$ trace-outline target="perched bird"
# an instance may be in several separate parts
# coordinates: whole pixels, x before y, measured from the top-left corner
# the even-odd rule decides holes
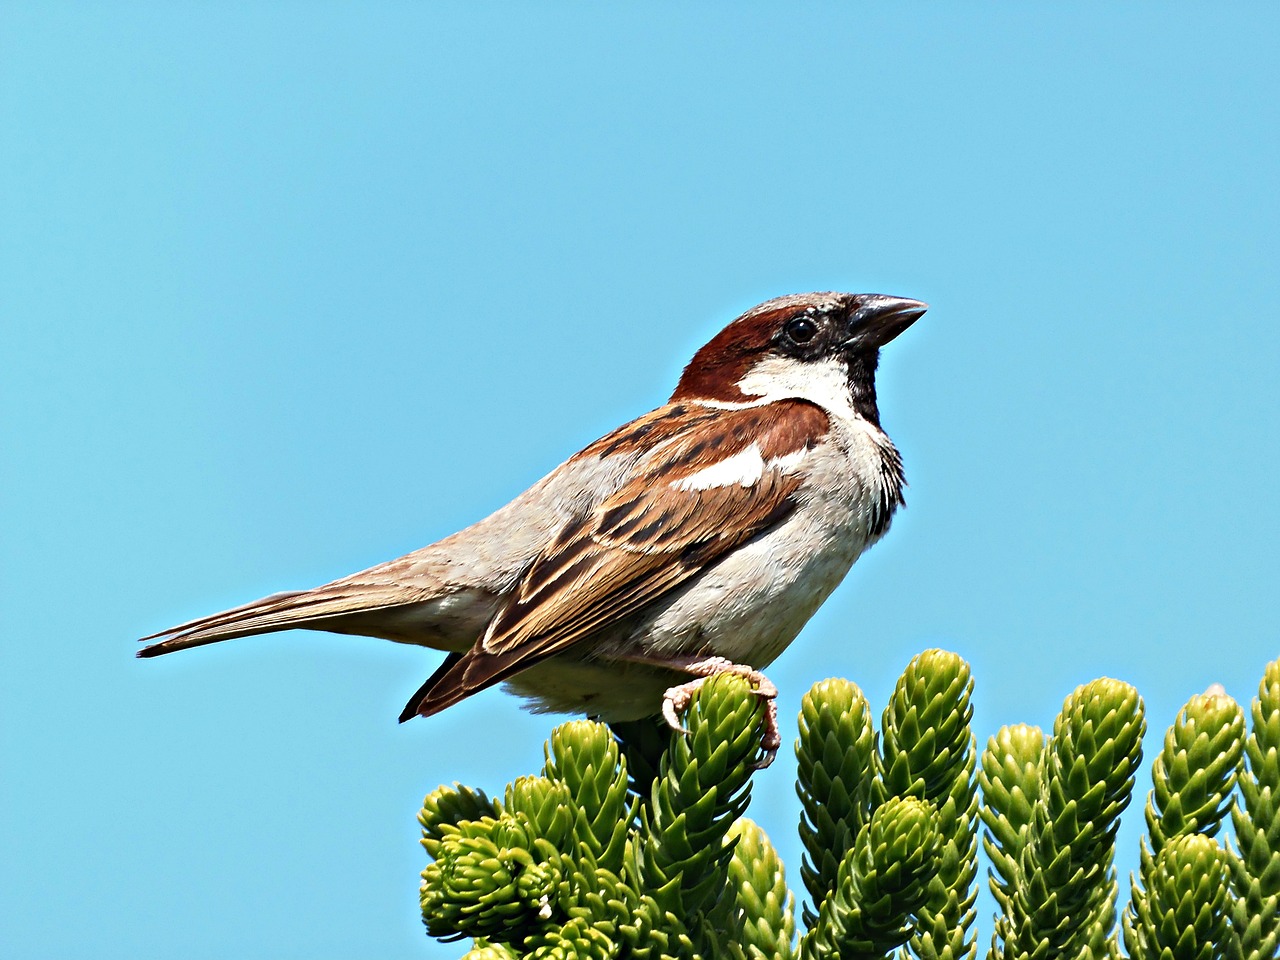
[[[865,549],[884,534],[904,497],[900,454],[880,427],[874,380],[880,349],[925,313],[926,303],[875,294],[811,293],[775,298],[742,314],[696,353],[666,404],[593,442],[494,514],[423,549],[311,590],[282,593],[153,634],[138,656],[151,657],[218,641],[295,628],[364,635],[448,651],[444,662],[410,700],[400,718],[430,716],[502,680],[542,712],[581,712],[616,722],[664,713],[671,725],[699,682],[718,672],[749,675],[769,704],[764,763],[779,747],[773,686],[755,670],[768,665],[787,647]]]

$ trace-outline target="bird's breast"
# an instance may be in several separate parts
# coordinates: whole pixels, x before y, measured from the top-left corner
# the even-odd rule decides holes
[[[896,451],[884,435],[867,423],[838,425],[830,440],[812,449],[804,461],[805,477],[795,508],[786,519],[726,555],[663,603],[656,606],[638,627],[613,639],[619,650],[637,644],[657,654],[687,655],[709,653],[760,668],[772,662],[793,639],[840,582],[863,551],[884,533],[893,510],[900,501],[901,474]]]

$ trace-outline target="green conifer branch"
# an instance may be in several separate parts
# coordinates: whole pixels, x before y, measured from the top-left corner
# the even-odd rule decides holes
[[[1251,703],[1251,729],[1244,745],[1245,767],[1238,779],[1238,795],[1231,812],[1239,856],[1234,858],[1233,867],[1236,894],[1235,923],[1245,960],[1272,960],[1280,955],[1280,659],[1267,665],[1258,693]]]
[[[462,960],[511,960],[521,955],[504,944],[492,944],[482,938],[476,941],[471,949],[463,956]]]
[[[713,677],[699,690],[684,718],[689,735],[673,737],[653,787],[651,802],[642,810],[642,828],[631,850],[631,875],[668,912],[691,918],[713,905],[725,887],[725,869],[732,854],[732,842],[725,842],[730,826],[745,810],[750,798],[749,780],[760,754],[762,703],[752,692],[748,680],[730,673]],[[696,929],[697,922],[690,918],[689,929]]]
[[[1036,801],[1039,796],[1045,737],[1040,727],[1020,724],[1001,728],[988,742],[982,756],[978,776],[982,794],[981,817],[986,830],[982,845],[993,868],[989,878],[990,887],[1002,913],[1007,914],[1012,910],[1011,899],[1019,883],[1019,860],[1030,836]],[[990,956],[997,955],[994,943]]]
[[[1154,857],[1145,896],[1133,900],[1133,913],[1126,913],[1124,928],[1125,947],[1135,960],[1165,960],[1218,960],[1235,955],[1232,948],[1230,869],[1228,854],[1216,841],[1204,834],[1191,833],[1171,838]]]
[[[1177,839],[1193,835],[1214,836],[1227,813],[1236,782],[1244,747],[1244,714],[1237,702],[1224,694],[1195,695],[1186,703],[1165,735],[1163,748],[1152,764],[1152,786],[1144,811],[1149,836],[1141,840],[1138,879],[1131,880],[1131,899],[1123,920],[1126,944],[1131,951],[1151,946],[1153,933],[1142,933],[1153,921],[1157,907],[1147,901],[1158,895],[1153,884],[1165,883],[1164,903],[1168,903],[1170,876],[1167,872],[1187,859],[1187,848],[1181,848],[1183,860],[1163,861],[1160,855],[1165,846]],[[1179,896],[1191,894],[1180,888]]]
[[[872,785],[873,798],[878,807],[892,797],[918,797],[933,805],[941,841],[940,857],[910,943],[911,952],[922,960],[959,960],[977,955],[974,932],[978,841],[978,806],[975,740],[971,731],[973,681],[968,664],[955,653],[933,649],[914,657],[900,678],[883,716],[881,747],[877,760],[879,772]]]
[[[1132,686],[1105,678],[1080,687],[1066,699],[1044,751],[1039,788],[1025,843],[1020,851],[1008,901],[998,922],[991,956],[1004,958],[1075,957],[1088,947],[1100,922],[1108,915],[1114,883],[1112,865],[1118,817],[1131,798],[1145,724],[1141,700]]]
[[[530,835],[548,842],[557,850],[566,850],[574,833],[579,811],[575,801],[567,786],[563,782],[543,776],[521,776],[507,786],[500,808],[501,817],[514,818],[527,825]]]
[[[840,866],[835,888],[822,904],[818,921],[802,941],[801,956],[809,960],[880,960],[886,958],[909,939],[912,931],[911,916],[925,904],[942,841],[932,803],[913,797],[892,797],[879,807],[862,828]]]
[[[722,945],[716,956],[733,954],[747,960],[790,960],[795,954],[795,937],[794,898],[787,886],[783,864],[765,832],[750,819],[743,817],[731,827],[730,838],[736,842],[728,870],[731,912],[719,938]]]
[[[445,827],[454,826],[465,820],[478,820],[486,817],[493,818],[498,815],[497,807],[483,791],[470,788],[455,782],[453,786],[441,785],[426,796],[418,818],[423,834],[422,843],[431,857],[436,859],[438,844],[443,836]]]
[[[444,938],[459,934],[515,944],[549,927],[553,914],[552,902],[560,877],[557,852],[538,837],[527,821],[520,817],[506,815],[445,826],[435,860],[424,869],[420,907],[430,935]]]
[[[1162,751],[1155,759],[1152,772],[1153,786],[1145,808],[1145,817],[1151,841],[1151,852],[1156,854],[1169,839],[1194,833],[1214,836],[1227,813],[1243,755],[1245,727],[1243,711],[1237,702],[1224,694],[1204,694],[1192,697],[1184,706],[1166,734]]]
[[[760,828],[743,818],[760,738],[761,704],[742,677],[716,677],[698,693],[683,719],[691,735],[673,734],[647,721],[608,727],[588,721],[566,722],[551,734],[541,775],[516,778],[497,802],[466,786],[442,786],[425,797],[420,819],[429,862],[421,889],[423,917],[431,936],[475,938],[468,960],[631,958],[637,960],[971,957],[978,815],[991,868],[990,885],[1000,909],[989,958],[1121,958],[1119,935],[1135,959],[1276,960],[1280,898],[1280,660],[1267,667],[1246,737],[1243,711],[1223,693],[1191,698],[1170,729],[1155,763],[1135,894],[1116,932],[1114,841],[1119,815],[1130,799],[1144,725],[1141,701],[1126,684],[1101,679],[1067,697],[1050,738],[1032,726],[1003,727],[977,759],[970,724],[972,681],[967,664],[953,654],[930,650],[908,665],[885,711],[878,750],[865,697],[847,680],[820,683],[803,698],[798,746],[803,878],[818,907],[797,947],[793,901],[778,855]],[[1229,808],[1240,850],[1238,856],[1211,839]]]
[[[629,827],[637,814],[640,799],[629,796],[628,786],[628,765],[619,744],[605,724],[580,719],[562,724],[554,730],[545,750],[544,776],[564,784],[582,817],[581,823],[575,825],[575,838],[587,845],[599,867],[618,873],[622,868]]]
[[[840,865],[871,813],[871,785],[875,767],[875,741],[870,706],[859,688],[848,680],[828,679],[817,683],[802,697],[796,751],[798,769],[796,789],[801,803],[799,833],[805,850],[799,870],[811,900],[802,907],[805,926],[813,926],[820,906],[835,886]]]

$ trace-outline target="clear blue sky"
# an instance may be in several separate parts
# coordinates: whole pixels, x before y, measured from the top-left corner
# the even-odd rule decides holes
[[[1137,684],[1158,727],[1213,680],[1245,699],[1278,652],[1280,273],[1280,19],[1274,5],[1074,4],[1069,11],[1008,5],[631,5],[456,4],[98,5],[6,4],[0,14],[0,287],[3,507],[1,936],[11,957],[452,957],[461,950],[428,943],[417,921],[417,803],[431,787],[455,779],[493,789],[536,767],[549,725],[495,689],[433,720],[397,726],[394,717],[438,655],[370,640],[299,633],[245,640],[148,663],[133,659],[136,636],[281,589],[311,586],[428,543],[486,514],[589,440],[662,401],[691,352],[737,312],[770,295],[819,289],[886,292],[929,300],[930,314],[885,353],[880,379],[883,420],[907,463],[909,508],[772,670],[788,726],[807,685],[831,674],[855,678],[879,708],[912,653],[943,644],[974,662],[980,739],[1008,721],[1048,722],[1075,684],[1105,674]],[[785,754],[757,783],[753,814],[777,838],[798,883],[792,758]],[[1139,810],[1131,809],[1121,865],[1133,865]]]

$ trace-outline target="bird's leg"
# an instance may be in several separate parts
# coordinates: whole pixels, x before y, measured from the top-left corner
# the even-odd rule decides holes
[[[765,701],[764,729],[761,744],[764,754],[755,765],[757,769],[764,769],[772,763],[782,742],[778,721],[776,697],[778,693],[776,686],[762,673],[749,666],[734,663],[724,657],[689,657],[653,658],[636,656],[623,658],[629,661],[667,668],[694,675],[696,679],[668,688],[663,696],[662,715],[669,727],[687,735],[689,731],[680,723],[678,714],[687,708],[697,690],[712,676],[729,673],[744,677],[753,684],[755,694]]]

